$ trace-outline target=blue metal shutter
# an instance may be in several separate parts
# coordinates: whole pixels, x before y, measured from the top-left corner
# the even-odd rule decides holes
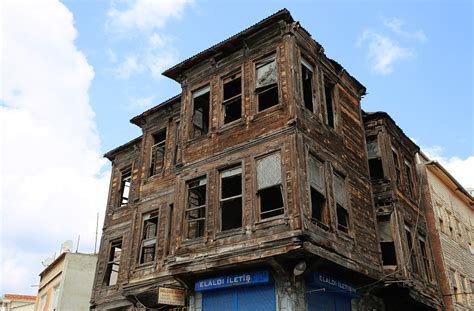
[[[217,290],[206,291],[202,293],[202,311],[275,311],[276,307],[275,290],[273,284],[269,284],[267,285],[240,287]]]
[[[320,292],[312,292],[308,294],[308,311],[351,311],[351,298],[347,296],[335,293],[326,292],[325,290]]]

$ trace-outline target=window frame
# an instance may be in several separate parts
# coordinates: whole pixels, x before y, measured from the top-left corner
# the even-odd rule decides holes
[[[278,218],[284,217],[286,214],[286,199],[284,195],[284,174],[283,153],[281,149],[277,149],[258,156],[254,158],[255,168],[255,195],[257,203],[257,218],[259,222],[263,221],[267,221]],[[277,210],[281,210],[281,213],[273,216],[267,217],[262,218],[261,192],[276,187],[277,183],[272,185],[259,188],[258,175],[258,162],[265,158],[277,154],[280,156],[280,161],[279,165],[280,169],[280,180],[279,187],[283,206],[281,207],[269,210],[262,213],[269,213]]]
[[[225,75],[220,78],[220,87],[221,93],[220,91],[219,120],[220,126],[223,127],[239,122],[243,118],[244,112],[244,75],[243,71],[241,67],[238,68],[232,71],[232,72]],[[240,118],[236,119],[229,122],[225,122],[226,105],[232,104],[240,96]],[[225,84],[239,78],[240,80],[240,92],[239,94],[227,99],[224,99],[225,93]]]
[[[420,261],[422,265],[423,274],[425,275],[425,279],[432,283],[433,281],[434,283],[434,278],[430,256],[429,248],[426,237],[424,234],[419,233],[418,236],[418,244],[420,257]]]
[[[349,235],[351,232],[351,228],[350,205],[350,199],[348,198],[349,194],[347,190],[347,177],[344,175],[334,170],[332,176],[332,181],[334,201],[334,209],[336,217],[336,226],[335,226],[338,231]],[[344,206],[337,203],[343,203],[338,201],[336,193],[336,181],[339,177],[342,180],[343,192],[345,203],[344,201]],[[338,213],[338,206],[345,210],[346,214],[347,227],[345,227],[342,229],[338,228],[340,227]],[[345,228],[347,230],[342,230]]]
[[[413,274],[421,275],[420,274],[420,267],[418,261],[417,250],[417,246],[418,242],[417,241],[416,234],[414,234],[413,230],[410,225],[409,226],[406,222],[404,226],[405,235],[405,239],[407,247],[407,253],[409,256],[409,258],[405,257],[405,260],[409,259],[411,269],[410,269]],[[408,234],[410,235],[410,239],[409,240]]]
[[[168,127],[164,127],[160,129],[153,132],[151,136],[152,145],[150,149],[149,163],[148,178],[156,175],[163,171],[165,167],[166,155],[168,139]],[[162,155],[161,165],[159,166],[157,165],[158,163],[155,156],[155,160],[152,159],[155,153],[154,148],[158,149],[162,145],[163,150]],[[164,131],[164,140],[158,141],[160,142],[155,142],[155,137],[163,133]]]
[[[337,114],[337,109],[336,105],[337,101],[337,82],[332,80],[327,73],[323,72],[322,79],[322,84],[323,96],[322,96],[325,115],[324,122],[328,127],[336,131],[338,126],[337,125],[338,121]],[[326,88],[328,88],[331,96],[330,103],[326,97],[328,92]],[[331,107],[332,115],[331,120],[329,117],[329,106]]]
[[[157,259],[158,240],[160,220],[159,209],[152,211],[143,213],[141,217],[141,228],[140,245],[138,257],[138,265],[146,265],[153,264]],[[147,237],[146,234],[146,223],[152,219],[156,219],[156,223],[154,235]],[[153,247],[153,256],[152,254],[153,260],[144,262],[144,249]]]
[[[308,110],[312,113],[317,113],[317,102],[315,94],[315,90],[318,89],[314,82],[317,80],[316,76],[316,66],[312,64],[304,57],[300,55],[300,76],[301,86],[300,88],[302,104],[303,107]],[[305,84],[303,74],[303,66],[311,73],[311,80],[309,85],[311,86],[311,109],[308,108],[305,97]]]
[[[331,210],[329,207],[327,180],[326,175],[327,169],[324,161],[317,157],[312,152],[308,151],[307,154],[307,158],[308,200],[310,204],[309,208],[310,212],[310,221],[319,228],[320,228],[326,231],[330,230],[331,226]],[[324,198],[324,204],[323,209],[321,213],[321,220],[314,217],[313,212],[313,204],[312,189]],[[321,171],[322,185],[313,184],[312,172],[311,168],[312,162],[320,165]]]
[[[184,240],[190,241],[194,240],[198,240],[204,238],[207,234],[206,225],[207,227],[207,218],[209,199],[209,179],[207,173],[190,179],[185,181],[185,204],[183,222],[184,220],[184,231],[183,229],[184,236]],[[192,188],[193,189],[205,185],[205,193],[204,197],[205,201],[205,204],[190,208],[189,205],[189,193],[190,189],[189,186],[191,183],[199,181],[199,184],[203,179],[204,185],[200,184],[196,187]],[[197,221],[203,221],[202,228],[202,234],[195,237],[189,237],[189,221],[187,215],[189,212],[200,209],[204,209],[204,216],[192,220],[192,222]],[[200,227],[200,225],[197,226]]]
[[[190,102],[191,100],[190,109],[190,118],[189,122],[190,126],[189,131],[188,130],[190,140],[197,139],[201,137],[206,137],[211,131],[212,109],[212,86],[210,82],[201,85],[197,87],[190,91]],[[208,115],[207,118],[207,127],[206,132],[198,135],[195,134],[195,127],[197,126],[194,121],[195,109],[195,99],[207,93],[209,93]],[[196,95],[194,94],[203,92],[202,94]]]
[[[120,182],[118,191],[118,195],[116,207],[119,208],[123,208],[127,207],[130,203],[131,195],[132,181],[132,177],[133,173],[132,166],[130,165],[120,169]],[[124,195],[127,181],[129,182],[127,195],[125,198]],[[126,202],[123,201],[126,200]]]
[[[245,179],[243,166],[241,162],[223,167],[218,170],[218,206],[217,204],[219,210],[218,215],[218,232],[226,232],[234,230],[240,230],[243,228],[244,214],[244,189],[245,185],[244,181]],[[241,223],[240,227],[237,227],[223,230],[223,207],[222,203],[237,199],[240,198],[241,203],[240,207],[241,219]],[[240,175],[240,179],[241,188],[240,195],[236,195],[231,197],[222,198],[223,186],[223,173],[231,171],[236,169],[240,169],[240,173],[235,174],[230,176]]]
[[[279,68],[277,60],[277,53],[278,52],[274,51],[253,61],[253,73],[254,75],[253,88],[255,108],[256,114],[277,107],[281,104],[280,94],[279,75]],[[258,79],[257,70],[262,67],[270,63],[275,62],[275,83],[268,84],[257,88],[257,81]],[[278,99],[276,103],[264,109],[260,109],[260,100],[259,95],[265,93],[275,88],[277,89],[277,97]]]
[[[118,285],[121,262],[123,249],[123,238],[121,237],[113,240],[110,240],[107,255],[106,267],[103,282],[103,287],[113,287]],[[117,273],[115,283],[111,284],[110,283],[112,276],[113,272]],[[115,248],[118,248],[117,245],[120,245],[120,255],[116,256]],[[118,266],[117,270],[115,271],[113,266]]]

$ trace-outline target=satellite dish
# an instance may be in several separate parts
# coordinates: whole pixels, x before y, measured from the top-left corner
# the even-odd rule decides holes
[[[54,260],[55,259],[54,256],[52,256],[47,258],[41,262],[44,267],[46,267],[50,265]]]
[[[72,240],[68,240],[64,242],[61,245],[61,250],[60,252],[61,254],[65,252],[71,252],[71,251],[73,247],[73,242]]]

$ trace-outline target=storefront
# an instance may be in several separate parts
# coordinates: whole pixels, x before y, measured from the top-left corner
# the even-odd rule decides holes
[[[202,294],[202,311],[219,311],[223,310],[236,311],[252,310],[267,311],[272,311],[276,310],[275,288],[274,282],[271,280],[269,271],[259,271],[257,272],[251,272],[232,275],[226,275],[213,278],[198,280],[195,284],[195,291]]]
[[[318,272],[313,272],[307,279],[307,289],[306,293],[307,297],[307,311],[351,311],[351,300],[357,296],[356,288],[348,283],[331,276]]]

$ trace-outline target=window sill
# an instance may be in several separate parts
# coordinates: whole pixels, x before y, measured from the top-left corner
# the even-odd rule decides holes
[[[286,213],[279,215],[268,218],[261,220],[255,222],[255,229],[258,230],[277,225],[288,225],[289,221],[289,219],[286,215]]]
[[[284,108],[283,104],[281,103],[280,103],[276,105],[268,108],[264,110],[256,112],[251,118],[251,121],[257,121],[260,119],[265,117],[274,112],[283,110]]]
[[[207,134],[204,134],[196,137],[190,138],[184,143],[185,147],[190,146],[188,145],[193,144],[197,142],[203,141],[209,139],[212,135],[210,130]]]
[[[215,234],[215,237],[216,239],[220,239],[245,234],[245,231],[242,229],[244,228],[238,228],[234,229],[230,229],[225,231],[220,231]]]
[[[219,129],[215,132],[219,135],[228,131],[235,128],[240,127],[245,125],[245,121],[244,117],[242,117],[239,119],[226,124],[221,125]]]
[[[199,244],[203,244],[206,240],[205,237],[201,237],[197,238],[191,239],[186,239],[182,241],[181,246],[190,246]]]
[[[155,263],[155,261],[152,262],[140,264],[137,264],[135,267],[134,271],[138,271],[145,270],[145,269],[153,267]]]

